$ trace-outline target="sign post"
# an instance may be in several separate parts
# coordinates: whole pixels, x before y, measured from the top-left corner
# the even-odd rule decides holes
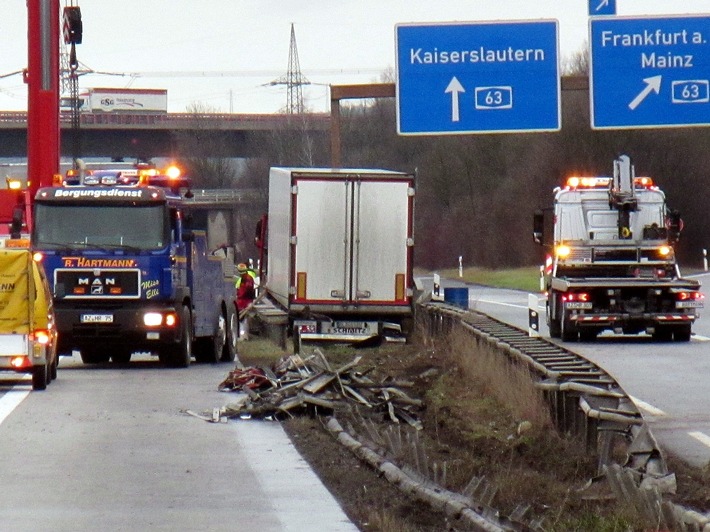
[[[628,128],[697,126],[710,124],[710,16],[638,17],[602,17],[590,19],[589,38],[591,48],[590,99],[593,129],[619,129]]]
[[[560,86],[558,40],[558,24],[556,20],[535,21],[417,24],[400,24],[396,26],[397,79],[396,88],[398,133],[403,135],[543,131],[556,131],[560,129]]]

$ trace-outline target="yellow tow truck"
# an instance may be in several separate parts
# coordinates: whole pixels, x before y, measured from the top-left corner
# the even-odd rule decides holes
[[[32,253],[29,248],[29,239],[0,239],[0,371],[32,374],[32,390],[44,390],[57,375],[58,358],[56,349],[57,337],[51,291],[42,265],[33,259]]]

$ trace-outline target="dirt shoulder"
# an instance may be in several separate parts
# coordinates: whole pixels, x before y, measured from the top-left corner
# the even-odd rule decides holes
[[[359,349],[339,347],[319,347],[334,367],[348,363],[360,355],[357,371],[379,382],[395,381],[403,385],[402,391],[424,403],[415,413],[423,428],[417,431],[405,422],[393,423],[385,406],[359,407],[347,402],[333,412],[320,409],[319,413],[336,416],[342,425],[361,437],[371,440],[374,432],[385,434],[394,430],[405,438],[412,438],[428,464],[426,471],[448,490],[461,493],[474,482],[478,487],[476,497],[482,497],[505,516],[516,514],[525,522],[551,531],[644,530],[645,525],[632,510],[606,497],[589,498],[581,488],[596,474],[597,460],[584,452],[580,444],[558,435],[545,415],[520,383],[508,384],[510,401],[493,390],[502,386],[495,375],[506,370],[494,367],[482,368],[492,362],[471,353],[471,345],[461,340],[439,345],[424,341]],[[363,531],[422,531],[465,530],[462,524],[401,491],[339,443],[325,427],[325,417],[315,415],[315,409],[307,409],[281,422],[297,449],[310,464],[355,524]],[[245,366],[272,366],[286,354],[263,339],[243,343],[239,358]],[[686,483],[678,498],[692,507],[708,506],[707,479],[701,472],[684,470],[678,480]],[[408,462],[407,454],[390,451],[392,461]]]

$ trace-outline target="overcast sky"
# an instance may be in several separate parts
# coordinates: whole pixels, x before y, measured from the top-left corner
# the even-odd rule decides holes
[[[168,111],[181,112],[196,101],[216,111],[246,113],[273,113],[286,105],[286,86],[268,84],[287,74],[291,22],[295,28],[301,72],[313,84],[303,89],[307,107],[315,111],[328,112],[328,84],[379,82],[384,71],[395,68],[394,28],[396,23],[421,22],[558,19],[562,59],[581,49],[587,40],[588,0],[181,0],[73,0],[81,7],[84,26],[84,42],[76,47],[79,62],[92,70],[116,75],[87,74],[80,78],[80,87],[123,87],[168,89]],[[26,0],[0,0],[0,77],[23,69],[27,62],[27,25]],[[618,15],[710,14],[710,0],[616,0]],[[0,78],[0,110],[26,110],[27,94],[20,74]]]

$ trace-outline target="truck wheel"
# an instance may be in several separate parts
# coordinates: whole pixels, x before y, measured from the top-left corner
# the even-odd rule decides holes
[[[691,325],[682,325],[677,327],[676,327],[673,335],[674,341],[679,342],[686,342],[690,341],[691,337]]]
[[[94,364],[105,363],[109,361],[109,355],[104,352],[103,353],[103,349],[97,348],[82,347],[80,351],[83,364]]]
[[[551,338],[560,338],[561,334],[561,323],[559,319],[556,319],[555,315],[553,315],[552,307],[551,303],[553,302],[549,298],[546,302],[546,311],[547,321],[549,332]]]
[[[239,321],[236,313],[228,311],[227,328],[226,332],[227,334],[226,341],[224,345],[220,360],[226,362],[234,361],[237,355],[237,348],[239,333]]]
[[[204,363],[216,363],[220,361],[224,348],[227,343],[227,323],[225,318],[220,312],[213,336],[197,339],[195,343],[195,358],[197,362]]]
[[[561,329],[560,336],[562,341],[577,341],[578,337],[578,331],[576,327],[572,323],[570,320],[562,319],[561,322]]]
[[[32,376],[32,390],[45,390],[47,386],[49,378],[48,371],[48,364],[46,363],[41,366],[37,366],[33,367]]]
[[[668,342],[672,340],[673,332],[671,328],[667,326],[656,326],[652,336],[654,341],[663,342]]]
[[[181,337],[181,341],[178,348],[163,352],[161,351],[160,359],[166,363],[170,367],[182,368],[190,366],[192,355],[192,350],[193,336],[190,310],[188,306],[183,306],[180,317]]]
[[[57,374],[59,355],[57,352],[53,361],[50,365],[50,380],[54,380],[57,378]]]

